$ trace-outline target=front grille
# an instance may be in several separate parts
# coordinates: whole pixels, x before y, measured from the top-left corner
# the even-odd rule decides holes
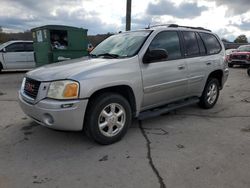
[[[233,55],[232,59],[233,57],[233,59],[246,60],[247,59],[246,55]]]
[[[37,97],[38,91],[41,83],[42,82],[38,81],[28,78],[27,77],[25,82],[24,89],[24,93],[28,96],[34,99]]]

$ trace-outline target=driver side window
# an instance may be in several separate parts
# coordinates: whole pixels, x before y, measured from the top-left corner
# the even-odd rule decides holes
[[[168,53],[168,60],[178,59],[181,58],[181,51],[179,37],[177,32],[175,31],[165,31],[158,33],[152,41],[150,45],[149,46],[149,50],[156,49],[160,49],[158,48],[165,49]]]
[[[24,51],[24,47],[23,43],[15,43],[11,44],[5,48],[6,50],[6,52],[24,52],[25,50]]]

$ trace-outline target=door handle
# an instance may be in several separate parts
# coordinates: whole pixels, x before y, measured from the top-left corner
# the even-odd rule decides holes
[[[206,65],[211,65],[211,62],[207,62]]]
[[[180,65],[179,64],[178,69],[181,70],[185,69],[185,66],[184,65]]]

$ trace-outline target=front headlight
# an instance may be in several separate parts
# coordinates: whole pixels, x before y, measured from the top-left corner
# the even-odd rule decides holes
[[[48,98],[59,99],[74,99],[78,98],[79,90],[79,83],[75,81],[69,80],[64,80],[60,81],[55,81],[50,84],[47,96]]]

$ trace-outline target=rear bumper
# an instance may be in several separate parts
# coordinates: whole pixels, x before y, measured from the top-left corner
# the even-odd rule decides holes
[[[25,101],[22,96],[20,92],[19,93],[19,103],[23,111],[30,117],[38,123],[42,125],[50,128],[59,130],[78,131],[82,130],[83,126],[84,118],[85,111],[87,106],[88,100],[79,100],[61,101],[49,99],[44,99],[35,104],[31,104]]]

